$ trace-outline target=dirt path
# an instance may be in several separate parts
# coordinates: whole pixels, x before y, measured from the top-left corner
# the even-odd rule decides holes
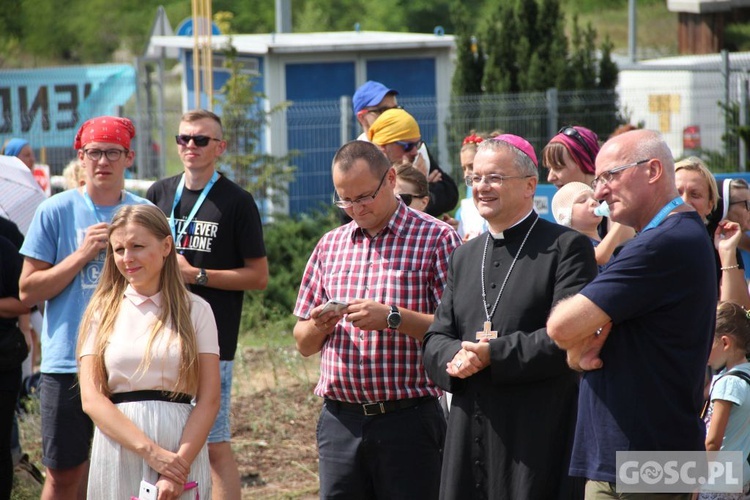
[[[243,483],[243,499],[316,499],[318,494],[317,459],[315,431],[321,404],[321,400],[312,393],[318,374],[318,358],[303,359],[292,349],[280,349],[275,351],[261,350],[245,350],[235,363],[232,425],[233,429],[233,445]]]

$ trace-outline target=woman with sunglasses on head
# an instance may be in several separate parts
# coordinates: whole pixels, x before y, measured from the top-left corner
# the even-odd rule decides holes
[[[576,181],[591,185],[595,176],[595,160],[599,150],[598,136],[592,131],[584,127],[578,126],[566,126],[561,128],[545,147],[542,152],[544,164],[549,170],[547,181],[559,188],[570,182]]]
[[[600,148],[597,134],[589,129],[581,126],[564,126],[559,131],[542,150],[542,157],[543,163],[549,170],[547,181],[559,188],[570,182],[581,182],[591,186],[595,177],[595,160]],[[597,264],[601,266],[607,263],[615,251],[617,247],[634,236],[635,232],[630,228],[617,223],[613,223],[605,216],[599,226],[598,231],[602,240],[595,250]],[[598,212],[606,215],[606,208],[603,207],[603,212]]]

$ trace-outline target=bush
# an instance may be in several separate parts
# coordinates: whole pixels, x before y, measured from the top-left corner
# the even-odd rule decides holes
[[[326,213],[319,213],[311,216],[291,217],[276,217],[276,221],[264,226],[264,240],[269,263],[269,282],[266,290],[246,292],[241,328],[245,332],[251,332],[263,329],[270,323],[280,323],[289,327],[296,322],[292,314],[305,265],[317,242],[324,233],[340,224],[337,212],[333,209]]]

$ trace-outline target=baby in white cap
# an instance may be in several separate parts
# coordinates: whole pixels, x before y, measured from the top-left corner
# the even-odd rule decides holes
[[[597,229],[603,217],[597,214],[596,209],[601,205],[594,197],[594,190],[583,182],[571,182],[564,185],[557,191],[552,200],[552,213],[557,223],[576,230],[589,237],[595,246],[599,244],[600,240]]]

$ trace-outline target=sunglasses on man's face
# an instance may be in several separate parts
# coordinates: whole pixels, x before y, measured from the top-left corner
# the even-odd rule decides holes
[[[214,141],[221,142],[221,140],[207,136],[201,135],[193,135],[181,134],[175,136],[177,144],[183,146],[188,146],[191,140],[192,140],[196,147],[206,147],[210,141]]]
[[[402,147],[404,152],[407,153],[415,149],[419,149],[424,141],[418,140],[420,141],[409,142],[399,141],[395,141],[395,143]]]
[[[385,105],[383,106],[366,108],[360,112],[369,113],[373,113],[379,115],[389,110],[394,109],[403,109],[403,107],[398,105],[392,106]]]

